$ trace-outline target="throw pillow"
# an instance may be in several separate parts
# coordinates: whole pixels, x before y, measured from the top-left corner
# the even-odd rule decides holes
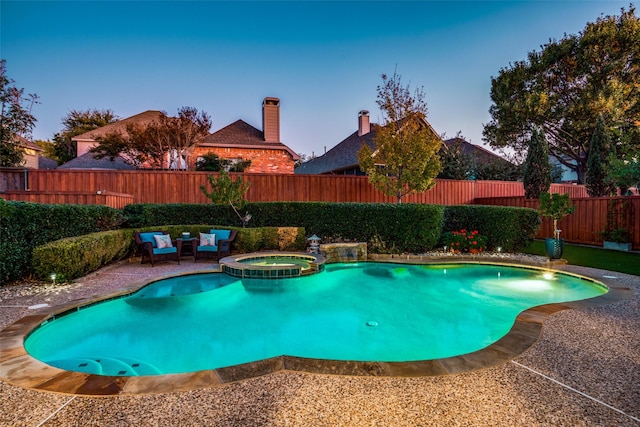
[[[157,247],[160,248],[169,248],[173,247],[170,235],[154,235],[154,239],[156,240]]]
[[[200,233],[200,246],[216,246],[215,241],[215,234]]]

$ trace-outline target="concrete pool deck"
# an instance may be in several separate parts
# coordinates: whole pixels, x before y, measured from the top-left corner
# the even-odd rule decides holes
[[[617,287],[630,289],[631,297],[602,306],[561,311],[546,319],[539,341],[523,354],[499,365],[462,374],[411,378],[396,377],[342,376],[286,371],[218,386],[188,391],[134,396],[84,397],[32,391],[0,382],[0,425],[14,426],[65,425],[222,425],[226,426],[297,425],[329,426],[340,425],[563,425],[640,425],[640,277],[618,273],[572,266],[556,266],[557,269],[592,277]],[[60,305],[98,295],[113,294],[129,283],[150,277],[205,269],[208,264],[183,261],[179,264],[165,263],[155,266],[125,263],[107,267],[72,284],[53,287],[0,287],[0,330],[38,310],[28,309],[39,304]]]

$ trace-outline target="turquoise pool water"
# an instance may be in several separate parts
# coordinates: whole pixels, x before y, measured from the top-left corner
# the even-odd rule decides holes
[[[188,372],[225,367],[282,355],[323,359],[395,362],[436,359],[469,353],[486,347],[504,336],[510,330],[518,313],[537,305],[586,299],[606,293],[606,288],[590,281],[556,273],[547,277],[540,270],[488,265],[407,265],[372,263],[327,265],[325,272],[310,276],[278,280],[238,279],[220,273],[183,276],[158,281],[127,297],[108,301],[60,316],[40,326],[25,340],[25,348],[35,358],[62,369],[104,375],[151,375]]]

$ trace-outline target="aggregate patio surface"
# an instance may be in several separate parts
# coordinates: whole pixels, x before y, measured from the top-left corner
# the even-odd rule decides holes
[[[509,361],[492,367],[454,375],[411,377],[341,376],[285,371],[213,387],[188,391],[129,396],[87,397],[32,391],[0,382],[0,426],[361,426],[558,426],[640,426],[640,277],[602,270],[565,265],[555,268],[603,280],[631,290],[629,298],[602,306],[565,310],[554,314],[545,321],[540,338],[529,350]],[[97,295],[111,294],[129,283],[150,277],[207,268],[203,263],[195,264],[185,259],[180,264],[166,263],[153,267],[135,262],[109,266],[72,284],[41,287],[0,287],[0,330],[34,312],[30,307],[44,303],[54,306]]]

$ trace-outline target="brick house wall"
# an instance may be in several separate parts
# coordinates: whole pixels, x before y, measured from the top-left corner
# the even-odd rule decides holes
[[[271,173],[294,174],[294,160],[290,154],[285,150],[271,149],[245,148],[215,147],[195,147],[188,160],[190,170],[195,170],[195,165],[198,158],[209,153],[214,153],[221,159],[234,159],[251,160],[251,166],[244,172],[251,173]]]

